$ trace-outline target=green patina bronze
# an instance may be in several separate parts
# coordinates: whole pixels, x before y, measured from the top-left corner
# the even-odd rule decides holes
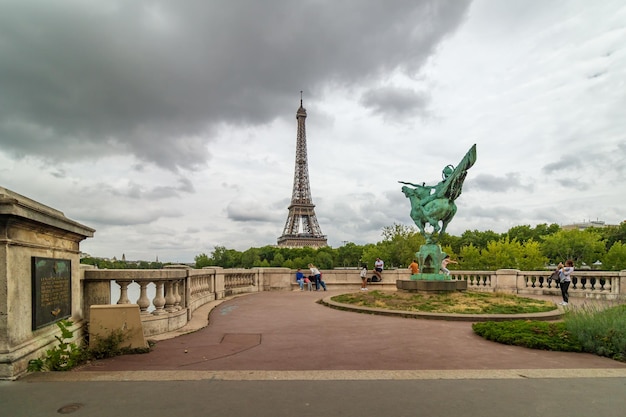
[[[407,182],[399,181],[403,186],[402,191],[411,203],[411,209],[410,216],[413,220],[426,240],[426,244],[422,246],[416,254],[420,268],[420,273],[412,275],[410,279],[444,280],[450,278],[439,272],[441,263],[446,256],[438,243],[439,239],[445,232],[448,225],[458,210],[454,201],[461,195],[463,183],[467,174],[467,170],[472,167],[476,160],[476,145],[474,144],[456,167],[448,164],[442,171],[443,180],[434,186],[420,185]],[[431,232],[426,231],[427,224],[433,228]]]

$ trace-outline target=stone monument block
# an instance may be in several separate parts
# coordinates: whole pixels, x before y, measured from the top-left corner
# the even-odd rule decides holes
[[[135,304],[122,304],[118,305],[94,305],[90,307],[89,340],[91,347],[99,338],[105,338],[111,335],[113,331],[118,330],[122,332],[125,338],[120,347],[139,348],[143,348],[147,347],[147,343],[144,337],[139,306]]]
[[[54,323],[62,318],[70,318],[74,323],[73,329],[76,340],[81,339],[84,324],[81,297],[81,279],[79,242],[94,235],[94,230],[69,219],[61,212],[0,186],[0,379],[13,379],[25,372],[29,360],[38,358],[58,341],[53,337],[61,332]]]

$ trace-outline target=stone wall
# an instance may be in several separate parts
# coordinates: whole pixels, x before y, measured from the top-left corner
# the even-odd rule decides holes
[[[44,308],[35,309],[33,279],[33,259],[61,260],[63,266],[70,265],[70,271],[65,271],[72,300],[64,300],[70,311],[66,312],[75,323],[76,337],[82,336],[83,317],[82,304],[82,286],[80,275],[79,242],[93,236],[94,230],[66,218],[63,213],[27,198],[4,188],[0,187],[0,378],[7,379],[14,378],[25,372],[29,360],[38,357],[55,341],[54,336],[59,333],[58,328],[54,323],[55,316],[61,309],[53,306],[48,310]],[[49,324],[34,329],[33,319],[35,314]]]

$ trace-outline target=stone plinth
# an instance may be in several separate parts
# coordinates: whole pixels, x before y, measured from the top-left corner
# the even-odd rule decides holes
[[[418,260],[421,274],[416,275],[439,275],[441,263],[446,255],[441,249],[442,248],[438,245],[430,243],[421,246],[419,251],[415,254]]]
[[[412,280],[420,280],[435,281],[439,281],[450,280],[450,277],[444,274],[434,273],[419,273],[417,274],[412,274],[410,278]]]
[[[125,338],[120,347],[139,348],[145,348],[148,346],[144,336],[140,313],[139,306],[135,304],[125,304],[123,305],[94,305],[90,307],[89,343],[91,347],[95,346],[98,340],[109,337],[115,331],[121,331]]]
[[[78,340],[82,335],[83,319],[81,296],[81,279],[79,242],[93,236],[94,230],[66,218],[63,213],[6,189],[0,186],[0,379],[13,379],[25,372],[29,360],[37,358],[58,341],[53,337],[61,332],[54,323],[58,318],[70,317],[74,324],[71,329]],[[39,261],[53,265],[50,269],[38,270]],[[34,294],[34,283],[41,290]],[[43,325],[39,324],[37,318],[43,318]]]
[[[444,280],[424,280],[397,280],[396,285],[397,289],[402,291],[424,293],[443,293],[459,291],[467,291],[467,282],[463,280],[462,281]]]

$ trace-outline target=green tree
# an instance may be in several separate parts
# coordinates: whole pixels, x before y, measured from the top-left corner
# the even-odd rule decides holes
[[[276,267],[282,267],[285,262],[285,260],[282,254],[280,253],[276,253],[272,261],[270,262],[271,266]]]
[[[383,248],[381,241],[376,244],[368,244],[364,246],[362,258],[360,263],[365,263],[370,270],[374,268],[374,263],[377,257],[379,257],[385,261],[385,253],[386,249]]]
[[[241,253],[237,251],[232,249],[228,249],[223,246],[215,246],[211,258],[211,265],[215,266],[219,266],[225,268],[232,268],[239,267],[241,263]]]
[[[597,231],[591,230],[587,230],[581,231],[574,229],[572,230],[561,230],[551,235],[545,236],[541,246],[541,250],[546,257],[553,263],[564,262],[568,259],[572,259],[576,267],[580,267],[584,263],[590,265],[597,260],[603,258],[605,253],[605,245]]]
[[[534,232],[529,225],[519,225],[521,226],[516,226],[509,229],[509,230],[506,234],[511,241],[516,240],[521,243],[525,242],[536,237]]]
[[[308,259],[300,257],[297,257],[292,260],[293,265],[292,269],[303,268],[307,268],[308,264],[312,263],[312,259]]]
[[[462,242],[460,237],[452,235],[447,233],[440,237],[439,242],[442,247],[447,247],[450,252],[446,251],[446,253],[453,253],[457,254],[460,253],[461,245]]]
[[[383,240],[378,247],[381,253],[379,257],[384,260],[387,267],[404,267],[408,266],[413,258],[415,258],[415,254],[426,241],[415,227],[398,224],[394,224],[393,226],[385,227],[382,232]]]
[[[540,243],[531,239],[523,244],[521,256],[517,261],[517,268],[523,271],[544,270],[548,262],[548,258],[542,254]]]
[[[507,238],[496,241],[491,241],[488,243],[486,248],[481,251],[481,254],[485,268],[489,270],[494,270],[506,268],[517,269],[517,263],[516,259],[521,256],[521,244],[515,240],[511,241]]]
[[[470,245],[471,244],[480,250],[485,249],[488,243],[492,241],[496,241],[500,239],[500,235],[490,230],[484,231],[484,232],[476,230],[471,231],[467,230],[461,235],[461,247]]]
[[[603,269],[610,270],[626,270],[626,245],[620,241],[616,241],[611,247],[605,256],[603,260]]]
[[[557,232],[561,229],[559,225],[555,223],[549,225],[545,224],[538,224],[535,228],[534,236],[534,240],[540,242],[542,239],[542,237],[553,234]]]
[[[527,241],[523,244],[515,239],[511,240],[507,237],[497,241],[493,241],[488,244],[487,248],[481,251],[482,262],[484,267],[489,270],[506,269],[533,270],[540,270],[544,269],[548,259],[542,255],[539,243],[531,239]]]
[[[607,249],[610,249],[614,243],[619,242],[626,244],[626,220],[619,225],[620,226],[614,227],[607,227],[601,230],[602,234],[606,240],[606,245]]]
[[[342,246],[337,249],[337,266],[346,267],[358,267],[363,253],[363,246],[357,245],[351,242],[349,242]]]
[[[461,248],[459,255],[460,269],[465,270],[486,270],[480,251],[477,247],[472,244],[470,244]]]
[[[318,269],[333,269],[334,265],[333,262],[333,258],[332,254],[328,251],[324,251],[320,250],[316,255],[314,265],[316,265]]]
[[[275,255],[279,252],[279,249],[275,247],[268,245],[267,245],[257,249],[257,253],[261,260],[261,261],[266,260],[267,260],[267,262],[271,264],[273,260]]]
[[[259,266],[261,261],[257,248],[250,248],[242,253],[241,258],[241,268],[251,268],[255,266]]]

